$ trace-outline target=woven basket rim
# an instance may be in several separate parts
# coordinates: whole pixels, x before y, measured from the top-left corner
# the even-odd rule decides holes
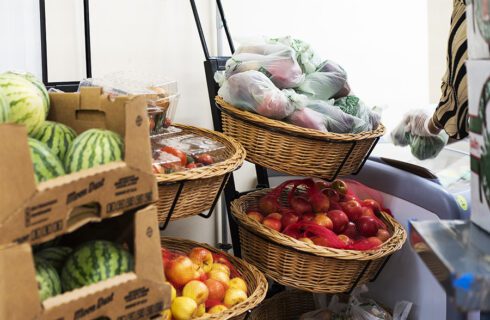
[[[206,137],[213,138],[218,137],[222,140],[226,141],[225,144],[227,148],[233,148],[234,154],[229,158],[225,160],[208,166],[166,174],[155,174],[157,181],[160,184],[178,182],[186,180],[194,180],[210,178],[220,176],[238,169],[243,163],[246,157],[246,152],[242,145],[234,139],[222,133],[208,129],[180,124],[174,124],[172,125],[184,130],[186,129],[196,131],[201,135]]]
[[[232,214],[238,221],[239,225],[255,235],[266,239],[284,247],[291,248],[309,254],[316,256],[346,260],[360,260],[365,261],[378,259],[391,254],[399,250],[405,242],[407,237],[406,232],[399,222],[385,212],[382,212],[382,218],[393,230],[392,236],[377,249],[364,251],[336,249],[306,243],[269,228],[258,222],[248,217],[245,212],[245,202],[249,199],[264,195],[274,189],[263,189],[258,191],[252,192],[233,201],[231,205]]]
[[[227,102],[220,96],[216,96],[215,101],[222,111],[235,118],[254,124],[270,131],[277,131],[289,135],[296,135],[301,137],[310,139],[340,143],[345,143],[381,137],[385,134],[385,129],[384,125],[380,123],[376,129],[372,131],[367,131],[356,134],[348,133],[349,134],[344,134],[329,132],[323,132],[313,129],[305,128],[290,124],[286,122],[272,119],[247,111],[238,108]]]
[[[238,304],[233,307],[218,314],[208,315],[193,319],[194,320],[228,319],[239,316],[259,305],[265,298],[268,288],[268,283],[263,273],[259,271],[256,267],[243,260],[233,256],[226,252],[220,250],[205,243],[202,243],[186,239],[175,237],[169,237],[161,236],[161,243],[163,247],[165,243],[172,242],[177,242],[190,246],[199,246],[207,249],[214,253],[222,254],[235,266],[239,265],[241,269],[246,270],[252,274],[257,282],[257,286],[252,294],[251,293],[246,301]]]

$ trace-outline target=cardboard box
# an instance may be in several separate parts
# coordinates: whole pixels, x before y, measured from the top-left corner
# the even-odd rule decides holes
[[[470,135],[471,163],[471,175],[472,209],[471,220],[481,227],[490,232],[490,110],[489,106],[490,98],[490,60],[484,61],[468,61],[466,64],[468,72],[469,119]]]
[[[141,96],[131,96],[112,98],[103,94],[100,88],[82,88],[81,93],[50,93],[51,105],[48,119],[66,124],[79,133],[92,128],[103,128],[119,133],[125,140],[125,161],[115,162],[53,179],[36,185],[27,140],[27,132],[24,126],[9,124],[0,124],[0,178],[0,203],[3,207],[0,211],[0,244],[28,241],[33,244],[47,241],[59,235],[72,231],[89,222],[116,216],[124,212],[156,201],[158,197],[156,179],[152,173],[150,144],[148,133],[149,129],[145,98]],[[90,210],[80,210],[80,207],[88,204],[99,206],[95,214]]]
[[[467,7],[466,11],[467,25],[468,53],[469,59],[477,60],[478,59],[490,59],[490,1],[486,0],[474,0],[470,1],[467,1]]]
[[[84,287],[49,298],[42,303],[39,298],[32,252],[29,243],[17,244],[10,244],[0,249],[0,272],[2,276],[0,283],[0,319],[21,320],[39,319],[74,320],[95,319],[99,317],[107,317],[114,320],[147,319],[158,315],[170,306],[170,286],[165,283],[160,247],[160,238],[157,217],[157,211],[155,206],[150,206],[133,214],[128,214],[115,218],[105,220],[101,223],[90,224],[74,233],[69,235],[67,241],[81,241],[99,239],[109,240],[129,244],[135,260],[135,270],[89,286]],[[99,238],[102,233],[104,238]]]

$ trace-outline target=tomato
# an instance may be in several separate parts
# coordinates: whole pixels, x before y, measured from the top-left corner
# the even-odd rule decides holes
[[[197,164],[193,162],[194,163],[188,163],[186,166],[187,169],[192,169],[197,168]]]
[[[182,151],[177,149],[170,146],[166,146],[161,149],[161,151],[163,151],[169,153],[179,158],[181,163],[181,165],[185,166],[187,163],[187,155],[183,152]]]
[[[347,193],[348,189],[347,185],[344,181],[340,180],[335,180],[332,184],[332,189],[336,190],[339,194],[344,195]]]
[[[197,161],[205,165],[209,165],[214,163],[214,161],[210,154],[202,154],[198,156],[197,157]]]

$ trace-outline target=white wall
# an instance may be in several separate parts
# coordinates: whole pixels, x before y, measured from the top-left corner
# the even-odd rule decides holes
[[[401,113],[411,108],[427,104],[429,100],[428,53],[428,21],[426,0],[344,0],[340,1],[328,0],[312,0],[299,2],[295,0],[250,0],[245,3],[231,0],[223,1],[231,31],[236,39],[258,36],[274,36],[291,35],[309,42],[323,58],[337,61],[347,70],[352,89],[366,102],[373,105],[387,105],[391,108],[386,111],[386,119],[394,121],[386,121],[389,127],[401,117]]]

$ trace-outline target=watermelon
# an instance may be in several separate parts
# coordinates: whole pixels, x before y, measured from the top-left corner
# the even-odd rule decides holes
[[[2,89],[0,89],[0,123],[3,123],[8,122],[9,110],[9,104],[6,97],[3,93]]]
[[[43,100],[43,104],[45,111],[47,117],[48,114],[50,105],[50,101],[48,92],[42,81],[36,78],[33,74],[29,73],[19,73],[10,71],[5,73],[8,75],[9,73],[10,75],[19,76],[24,78],[30,82],[38,89],[38,93],[39,93]]]
[[[35,176],[36,182],[39,183],[65,174],[62,162],[58,159],[46,145],[39,141],[32,138],[28,138],[28,142],[30,149],[31,157],[33,165]]]
[[[8,122],[26,125],[29,135],[36,130],[44,121],[46,117],[46,112],[43,99],[37,87],[23,77],[10,73],[0,74],[0,89],[5,96],[9,105],[9,113]]]
[[[124,156],[124,144],[123,140],[118,134],[108,130],[95,129],[91,129],[82,133],[74,140],[67,153],[64,162],[66,171],[70,173],[94,167],[100,165],[106,164],[110,162],[123,160]]]
[[[120,274],[132,271],[134,267],[134,262],[131,254],[118,245],[109,241],[97,240],[85,243],[78,248],[66,261],[61,274],[62,285],[64,290],[68,291],[105,280]]]
[[[46,260],[38,258],[34,258],[36,274],[36,279],[38,286],[38,290],[41,301],[43,301],[49,298],[57,295],[61,293],[61,282],[59,276],[54,267],[49,264]]]
[[[35,254],[35,257],[45,260],[49,263],[55,268],[58,273],[61,273],[63,267],[65,262],[69,255],[73,252],[73,248],[60,246],[61,247],[56,247],[46,248],[42,250]]]
[[[63,124],[50,121],[46,121],[33,133],[32,137],[47,145],[54,154],[63,162],[67,151],[69,147],[72,143],[76,136],[76,132],[69,127]]]

